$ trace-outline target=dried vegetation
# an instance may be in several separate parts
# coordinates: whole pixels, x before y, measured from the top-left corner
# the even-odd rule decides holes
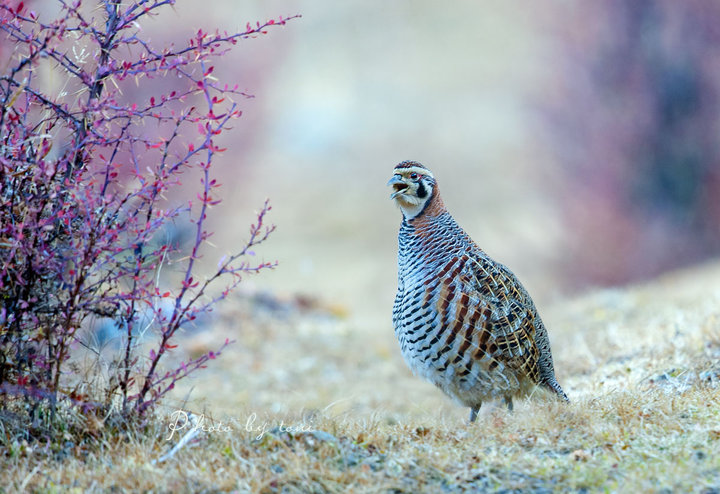
[[[217,364],[176,391],[174,403],[152,424],[119,428],[96,422],[82,441],[71,436],[62,448],[20,442],[4,455],[0,484],[9,492],[24,488],[49,493],[66,487],[92,491],[109,490],[283,492],[535,492],[568,491],[591,492],[716,492],[720,485],[720,363],[720,266],[712,265],[667,276],[645,285],[623,290],[604,291],[550,307],[545,312],[555,350],[559,378],[573,400],[569,406],[539,395],[518,404],[513,414],[489,403],[474,426],[467,426],[466,410],[449,403],[439,392],[409,374],[401,362],[389,327],[366,327],[345,316],[341,309],[305,299],[283,301],[270,297],[245,298],[204,332],[188,336],[189,351],[202,352],[206,341],[231,333],[245,342],[228,352]],[[204,414],[205,429],[168,458],[158,462],[187,431],[187,427],[168,440],[172,407]]]

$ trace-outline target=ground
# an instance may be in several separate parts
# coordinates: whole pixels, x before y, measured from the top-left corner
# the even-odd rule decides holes
[[[230,336],[238,341],[207,369],[184,382],[145,432],[129,430],[121,437],[99,433],[95,445],[77,446],[69,439],[65,448],[50,454],[43,445],[19,443],[1,459],[0,491],[56,491],[253,492],[703,492],[720,492],[720,264],[710,264],[665,276],[644,285],[596,292],[540,309],[550,332],[558,378],[572,401],[567,405],[541,393],[516,403],[514,413],[495,403],[484,406],[476,424],[467,424],[468,410],[451,402],[435,388],[410,374],[401,358],[389,321],[354,319],[344,307],[305,297],[283,298],[257,294],[234,300],[207,330],[188,335],[184,345],[190,353],[199,352]],[[164,459],[188,428],[169,434],[173,411],[192,411],[207,429]]]

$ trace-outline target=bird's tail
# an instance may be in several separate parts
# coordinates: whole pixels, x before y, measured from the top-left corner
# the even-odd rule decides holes
[[[552,379],[554,380],[544,382],[545,387],[550,390],[558,396],[565,402],[569,402],[569,399],[557,381],[558,380]]]

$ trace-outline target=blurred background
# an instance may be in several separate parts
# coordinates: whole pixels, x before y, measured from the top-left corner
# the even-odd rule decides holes
[[[198,396],[233,411],[240,401],[278,411],[324,405],[350,395],[353,406],[436,410],[438,406],[465,414],[411,374],[402,364],[390,321],[397,280],[397,231],[402,216],[390,200],[386,185],[396,162],[416,159],[433,170],[449,211],[487,253],[510,267],[528,288],[550,328],[563,326],[557,310],[573,294],[648,280],[667,271],[718,259],[720,248],[720,3],[694,0],[546,2],[542,8],[514,0],[440,2],[410,1],[213,0],[205,2],[183,1],[141,28],[155,41],[182,44],[197,30],[243,30],[246,23],[300,13],[304,16],[255,39],[243,40],[216,64],[214,75],[256,96],[240,101],[244,114],[219,145],[230,149],[220,157],[216,168],[224,201],[211,212],[213,243],[204,253],[208,268],[244,242],[256,210],[270,197],[276,232],[256,255],[280,262],[277,269],[246,280],[240,287],[255,295],[226,303],[217,330],[241,341],[220,364],[225,368],[210,381],[188,381]],[[258,307],[279,301],[331,310],[337,319],[307,318],[278,322],[277,313],[258,323]],[[578,354],[578,337],[569,331],[553,340],[560,381],[564,383],[573,358],[591,362],[589,344]],[[218,334],[200,335],[198,352],[217,347]],[[56,5],[54,0],[34,0],[31,5]],[[136,97],[148,98],[140,86]]]
[[[215,212],[217,258],[245,236],[254,210],[269,196],[277,232],[257,254],[280,261],[276,271],[253,278],[244,287],[287,299],[314,300],[343,316],[341,324],[271,321],[262,326],[257,347],[247,329],[241,329],[242,353],[223,365],[249,376],[226,393],[259,409],[293,410],[347,399],[346,406],[359,410],[413,413],[442,410],[443,416],[466,415],[429,385],[410,375],[399,354],[390,319],[397,282],[397,231],[401,218],[385,186],[397,161],[414,158],[434,171],[448,209],[484,250],[514,271],[532,294],[551,331],[559,379],[574,398],[589,391],[569,374],[577,362],[597,362],[592,345],[581,339],[587,323],[566,320],[567,300],[578,293],[645,281],[669,271],[718,258],[720,249],[720,3],[703,1],[544,2],[543,9],[520,1],[461,2],[399,1],[270,1],[214,2],[212,10],[190,2],[177,6],[178,21],[191,28],[200,24],[234,29],[250,20],[300,13],[303,17],[258,39],[244,41],[225,60],[221,76],[236,80],[257,98],[245,101],[245,112],[227,143],[232,148],[224,157],[226,201]],[[211,408],[220,406],[218,394],[206,391]],[[239,314],[226,327],[246,328]],[[616,310],[620,299],[610,297],[607,310]]]
[[[213,210],[214,248],[204,254],[209,267],[243,241],[254,212],[269,196],[277,232],[258,254],[281,263],[276,271],[251,280],[251,288],[320,299],[355,317],[377,317],[378,324],[387,325],[396,285],[396,233],[402,215],[390,201],[386,184],[395,163],[411,158],[433,169],[448,209],[485,251],[515,271],[539,303],[551,303],[570,293],[642,281],[669,270],[705,261],[720,255],[720,63],[720,4],[714,1],[610,0],[594,6],[578,0],[549,4],[530,12],[521,1],[454,2],[451,8],[439,2],[410,1],[213,0],[209,2],[183,1],[141,27],[156,42],[182,44],[198,29],[242,31],[246,23],[300,13],[303,17],[260,37],[244,40],[218,62],[214,73],[220,80],[237,84],[256,97],[240,101],[244,114],[220,145],[229,147],[215,170],[224,186],[224,202]],[[30,7],[48,15],[59,7],[56,0],[31,0]],[[156,88],[139,86],[127,98],[146,99]]]
[[[261,253],[281,263],[276,272],[251,280],[258,287],[280,292],[310,294],[343,306],[356,317],[379,313],[386,325],[396,285],[396,233],[401,214],[389,200],[385,184],[395,163],[407,159],[419,160],[434,171],[447,206],[458,221],[489,254],[512,268],[540,303],[555,301],[572,292],[645,280],[662,272],[710,259],[720,254],[720,47],[720,4],[703,1],[609,1],[594,5],[572,0],[530,11],[522,1],[458,2],[451,7],[437,2],[212,1],[213,9],[192,1],[178,4],[176,21],[190,29],[200,26],[232,29],[257,19],[300,13],[304,16],[261,38],[244,41],[223,62],[219,76],[237,81],[257,98],[245,101],[245,115],[237,124],[223,164],[226,199],[216,213],[216,246],[227,249],[244,236],[253,211],[270,196],[277,232]]]

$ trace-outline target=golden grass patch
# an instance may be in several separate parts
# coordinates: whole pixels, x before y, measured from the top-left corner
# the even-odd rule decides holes
[[[401,361],[390,325],[361,325],[343,314],[294,308],[282,313],[242,310],[226,313],[208,332],[189,336],[192,349],[213,337],[234,336],[239,342],[210,368],[182,384],[148,428],[112,433],[93,422],[96,432],[80,444],[71,436],[59,447],[16,441],[2,457],[0,484],[7,493],[25,489],[43,492],[133,490],[163,492],[233,491],[240,492],[463,492],[467,491],[718,492],[720,482],[720,267],[678,273],[632,289],[603,291],[549,308],[543,314],[550,331],[559,379],[572,400],[568,406],[540,393],[517,403],[513,413],[493,404],[484,405],[476,425],[467,425],[467,410],[450,403],[441,393],[408,373]],[[169,439],[170,414],[179,408],[203,414],[205,430],[164,461],[158,462],[180,439],[189,426]]]

